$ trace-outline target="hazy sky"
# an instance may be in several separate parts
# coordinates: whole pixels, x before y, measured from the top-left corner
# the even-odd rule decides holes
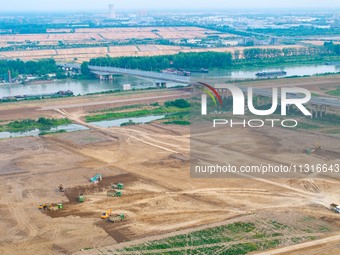
[[[0,12],[15,11],[57,11],[64,10],[75,11],[79,10],[81,11],[86,10],[90,11],[105,10],[110,2],[116,5],[116,9],[140,9],[169,8],[173,9],[190,8],[209,8],[213,9],[254,8],[262,9],[267,8],[302,8],[306,9],[311,8],[340,8],[340,0],[237,0],[239,1],[231,0],[1,0],[0,8]]]

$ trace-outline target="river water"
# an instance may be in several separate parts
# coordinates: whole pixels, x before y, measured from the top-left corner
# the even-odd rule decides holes
[[[153,121],[157,120],[162,119],[166,116],[163,115],[158,115],[154,116],[150,116],[130,118],[125,118],[113,120],[108,120],[88,123],[95,126],[108,128],[111,127],[119,127],[124,123],[131,121],[137,124],[144,124]],[[36,129],[34,130],[23,132],[0,132],[0,139],[13,138],[19,137],[38,136],[42,131],[43,130]],[[63,130],[67,132],[73,132],[77,131],[88,130],[88,128],[81,125],[75,124],[67,124],[69,125],[64,125],[53,128],[49,129],[51,130],[45,130],[48,132],[54,132],[58,131]]]
[[[37,129],[33,130],[24,132],[0,132],[0,139],[10,138],[23,137],[34,136],[38,136],[42,131],[42,130]],[[54,132],[58,131],[63,130],[67,132],[71,132],[85,130],[89,129],[85,127],[77,124],[71,124],[67,125],[64,125],[53,128],[52,128],[49,130],[43,130],[45,131],[50,132]]]
[[[115,81],[84,80],[65,80],[52,83],[44,84],[18,85],[19,84],[4,85],[0,85],[0,98],[4,97],[22,95],[30,95],[54,93],[63,90],[71,90],[76,95],[82,95],[92,93],[103,92],[113,90],[122,89],[123,84],[131,84],[133,88],[146,88],[155,86],[152,80],[142,79],[126,76],[119,77],[115,77]],[[236,70],[216,69],[212,70],[207,74],[193,74],[193,77],[208,78],[212,78],[217,80],[220,82],[226,81],[232,79],[249,79],[256,78],[256,73],[259,72],[281,71],[286,71],[288,76],[293,76],[298,75],[298,76],[340,72],[340,66],[330,65],[306,65],[302,66],[281,66],[273,68],[245,68],[241,70]],[[179,84],[170,83],[169,86],[174,86]]]
[[[335,73],[340,72],[340,66],[334,65],[313,65],[291,66],[282,66],[278,66],[274,68],[244,68],[241,70],[226,70],[220,69],[212,70],[207,74],[203,74],[195,75],[196,77],[200,77],[205,78],[203,77],[222,79],[228,80],[229,79],[257,79],[256,73],[261,72],[284,71],[288,72],[286,76],[297,76],[312,75],[328,73]]]

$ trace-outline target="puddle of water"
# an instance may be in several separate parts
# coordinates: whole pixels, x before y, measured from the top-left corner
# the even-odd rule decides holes
[[[121,125],[121,124],[129,122],[130,120],[135,123],[140,124],[144,124],[153,121],[157,120],[162,119],[166,116],[164,115],[159,115],[157,116],[147,116],[143,117],[127,118],[112,120],[108,120],[95,122],[91,122],[90,124],[101,127],[109,128],[110,127],[120,127]]]
[[[23,132],[0,132],[0,139],[10,138],[23,137],[33,136],[37,136],[42,132],[46,130],[43,130],[36,129],[34,130]],[[68,125],[64,125],[56,127],[45,131],[48,132],[54,132],[62,130],[64,130],[67,132],[73,132],[78,131],[87,130],[89,129],[85,127],[80,125],[74,124],[70,124]]]

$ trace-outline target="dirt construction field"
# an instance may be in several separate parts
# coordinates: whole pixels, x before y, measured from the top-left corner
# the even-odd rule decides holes
[[[84,114],[95,105],[80,109],[78,105],[72,108],[69,99],[47,101],[40,106],[35,102],[18,104],[25,115],[25,107],[30,107],[33,116],[47,114],[71,119],[75,123],[87,125],[91,130],[37,137],[0,140],[1,161],[0,168],[0,254],[11,255],[38,254],[111,254],[106,252],[154,240],[242,220],[253,221],[263,225],[267,219],[280,221],[299,228],[293,233],[287,232],[283,237],[294,235],[300,238],[312,235],[299,229],[307,228],[305,219],[314,218],[312,227],[314,239],[334,238],[325,243],[316,243],[321,254],[338,254],[340,248],[333,243],[339,240],[340,224],[339,216],[328,209],[329,203],[339,201],[340,189],[340,179],[323,176],[301,179],[250,179],[246,178],[224,179],[190,179],[189,163],[189,127],[163,125],[156,123],[126,127],[101,128],[83,122]],[[221,153],[247,164],[263,163],[274,159],[278,162],[288,163],[298,158],[313,162],[317,157],[328,162],[339,162],[339,138],[309,133],[307,137],[300,131],[269,129],[258,131],[246,129],[234,129],[232,133],[227,133],[225,139],[229,143]],[[306,155],[303,148],[321,140],[324,147],[335,154],[327,155]],[[100,219],[100,214],[111,208],[115,214],[124,214],[127,220],[117,223],[113,223]],[[124,183],[123,197],[107,197],[107,191],[112,183]],[[52,212],[38,210],[39,203],[64,203],[64,210]],[[104,179],[97,184],[91,184],[88,179],[100,172]],[[297,247],[293,254],[300,254],[297,249],[306,249],[306,254],[314,254],[308,247]],[[112,94],[96,100],[117,100]],[[76,197],[84,193],[85,201],[79,204]],[[57,187],[62,182],[66,192],[58,192]],[[91,99],[82,98],[77,102],[90,103]],[[291,254],[280,250],[276,254]],[[203,151],[208,146],[202,144]],[[18,111],[14,117],[20,117]]]

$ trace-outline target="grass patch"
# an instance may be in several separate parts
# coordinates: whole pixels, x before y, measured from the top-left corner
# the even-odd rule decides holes
[[[183,126],[190,125],[190,122],[189,121],[179,120],[175,120],[171,121],[163,122],[163,124],[168,125],[181,125]]]
[[[283,224],[275,220],[266,220],[265,227],[260,221],[259,224],[251,222],[237,222],[227,225],[215,227],[193,232],[187,234],[179,235],[159,240],[149,242],[139,245],[127,247],[119,251],[143,251],[145,254],[149,251],[159,250],[159,254],[217,254],[242,255],[257,251],[265,250],[282,246],[284,246],[287,242],[291,244],[300,243],[309,238],[308,234],[304,237],[290,237],[287,234],[287,229],[291,229],[303,231],[304,230]],[[230,242],[240,242],[232,245]],[[323,231],[320,229],[315,229],[315,231]]]
[[[187,100],[180,99],[173,101],[167,101],[164,106],[160,106],[156,103],[150,105],[154,108],[148,109],[139,109],[134,111],[118,112],[117,111],[134,108],[136,107],[129,106],[123,109],[121,108],[115,108],[113,112],[108,110],[110,112],[104,112],[100,114],[86,116],[85,119],[86,122],[93,122],[118,119],[127,118],[143,117],[153,115],[171,114],[174,113],[188,112],[189,106],[190,108],[190,104]]]
[[[296,128],[299,129],[311,130],[316,129],[320,129],[321,127],[321,126],[314,124],[312,124],[304,122],[299,122]]]
[[[39,133],[39,136],[49,135],[62,133],[66,133],[68,131],[64,130],[57,130],[59,131],[47,132],[49,131],[44,131]]]
[[[340,129],[339,128],[335,128],[337,129],[329,130],[328,130],[323,133],[334,135],[340,134]]]
[[[147,104],[136,104],[134,105],[130,105],[124,106],[113,108],[106,109],[97,111],[90,112],[93,113],[104,113],[116,111],[121,111],[129,109],[141,108],[145,106],[147,106]]]
[[[327,91],[326,94],[334,96],[340,96],[340,87],[337,87],[335,90]]]
[[[276,230],[277,229],[284,229],[288,227],[288,226],[285,225],[281,223],[274,220],[270,221],[270,224],[274,226]]]
[[[242,244],[233,245],[228,249],[226,250],[226,254],[231,255],[243,255],[253,251],[255,251],[259,248],[258,247],[256,244],[252,243],[246,243]]]
[[[71,124],[72,122],[69,120],[65,118],[66,119],[53,119],[43,118],[43,117],[36,120],[30,120],[30,119],[19,121],[10,122],[10,123],[3,125],[0,126],[0,132],[24,132],[31,131],[37,129],[44,131],[47,131],[54,127],[57,127],[63,125]]]
[[[126,126],[131,126],[139,124],[137,123],[136,123],[131,120],[127,121],[129,122],[123,123],[120,125],[121,127]]]
[[[157,115],[164,114],[165,112],[161,107],[153,109],[147,110],[146,109],[133,111],[129,112],[112,112],[90,116],[86,116],[85,119],[86,122],[94,122],[106,120],[110,120],[126,118],[142,117],[152,115]]]
[[[255,230],[255,225],[253,223],[237,222],[226,226],[227,229],[233,233],[250,232],[254,230]]]

